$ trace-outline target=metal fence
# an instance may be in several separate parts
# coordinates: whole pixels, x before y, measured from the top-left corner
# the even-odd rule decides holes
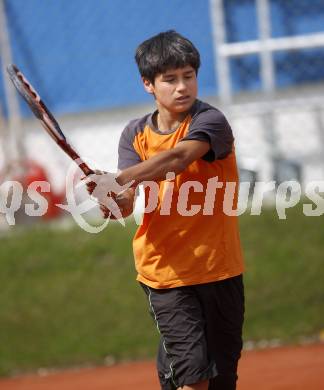
[[[199,76],[200,97],[220,107],[230,119],[235,135],[239,163],[243,171],[261,180],[284,179],[294,176],[304,182],[324,178],[324,0],[191,0],[185,1],[175,0],[166,4],[163,0],[151,1],[119,0],[115,2],[86,2],[82,0],[49,2],[14,0],[0,0],[2,11],[0,57],[3,70],[9,60],[18,63],[38,89],[82,154],[87,154],[91,138],[90,159],[95,157],[109,169],[115,166],[118,137],[127,121],[154,107],[143,91],[133,58],[136,45],[146,38],[158,32],[172,28],[189,37],[199,48],[202,58],[202,68]],[[64,178],[61,173],[68,161],[44,135],[36,122],[26,116],[27,111],[6,88],[4,70],[0,82],[0,106],[2,114],[0,139],[1,147],[0,169],[10,161],[25,154],[27,158],[36,160],[46,167],[56,187],[64,186]]]
[[[233,118],[242,168],[255,178],[280,181],[294,179],[304,182],[324,178],[324,161],[323,157],[324,139],[323,117],[324,111],[324,1],[245,0],[240,2],[233,1],[211,0],[211,8],[216,66],[218,77],[220,102]]]

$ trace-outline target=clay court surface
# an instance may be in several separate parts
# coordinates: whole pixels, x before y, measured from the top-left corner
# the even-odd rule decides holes
[[[300,347],[279,348],[264,350],[244,352],[240,364],[238,390],[324,390],[324,342],[322,344]],[[127,390],[131,389],[148,390],[159,390],[159,386],[156,378],[154,362],[139,362],[128,364],[123,364],[110,367],[93,368],[61,372],[44,376],[33,375],[17,378],[0,380],[0,390],[7,390]]]

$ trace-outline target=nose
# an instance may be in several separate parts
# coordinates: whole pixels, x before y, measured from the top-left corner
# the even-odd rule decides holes
[[[187,88],[187,87],[186,83],[184,79],[179,79],[179,81],[177,85],[177,90],[178,92],[182,92],[186,90]]]

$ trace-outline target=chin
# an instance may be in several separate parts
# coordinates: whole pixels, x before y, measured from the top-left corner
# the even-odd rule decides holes
[[[176,113],[181,113],[187,111],[189,111],[193,104],[194,104],[195,100],[195,99],[189,102],[181,103],[176,103],[173,107],[173,111],[178,112]]]

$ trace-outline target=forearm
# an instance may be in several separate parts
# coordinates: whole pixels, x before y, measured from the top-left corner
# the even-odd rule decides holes
[[[139,164],[133,166],[122,171],[117,177],[117,181],[121,186],[134,180],[133,187],[136,187],[140,183],[144,181],[158,181],[165,180],[167,172],[174,172],[176,175],[184,170],[187,166],[186,157],[184,153],[176,148],[162,152],[155,156]]]
[[[123,214],[123,217],[131,214],[133,210],[135,192],[135,188],[141,183],[145,181],[161,181],[166,179],[167,173],[171,172],[176,175],[183,171],[189,165],[194,161],[200,158],[206,154],[210,147],[209,143],[193,140],[189,140],[184,142],[180,142],[175,148],[162,152],[138,164],[121,171],[117,177],[114,174],[104,173],[97,175],[96,180],[87,184],[89,193],[98,198],[103,208],[104,214],[108,216],[109,211],[105,205],[108,191],[115,202]]]

